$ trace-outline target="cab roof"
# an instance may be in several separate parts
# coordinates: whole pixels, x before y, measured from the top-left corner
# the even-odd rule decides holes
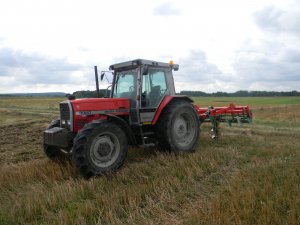
[[[145,65],[156,67],[162,67],[171,68],[175,70],[176,72],[179,68],[179,66],[178,64],[168,63],[159,62],[151,60],[140,59],[136,59],[134,60],[128,61],[111,65],[109,68],[109,70],[121,70],[134,68]]]

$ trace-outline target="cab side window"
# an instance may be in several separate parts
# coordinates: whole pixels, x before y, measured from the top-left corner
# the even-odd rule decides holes
[[[157,107],[158,105],[161,101],[167,90],[166,76],[166,72],[162,69],[151,69],[150,67],[148,75],[143,75],[142,80],[142,92],[141,107],[144,108],[151,107],[149,108]]]

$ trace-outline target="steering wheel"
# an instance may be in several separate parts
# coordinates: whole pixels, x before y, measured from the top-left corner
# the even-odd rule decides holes
[[[163,95],[164,95],[167,90],[168,89],[161,89],[160,92],[161,97]]]

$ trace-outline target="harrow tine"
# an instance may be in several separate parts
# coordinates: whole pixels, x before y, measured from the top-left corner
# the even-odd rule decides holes
[[[239,127],[242,127],[241,117],[238,116],[236,117],[237,121]]]

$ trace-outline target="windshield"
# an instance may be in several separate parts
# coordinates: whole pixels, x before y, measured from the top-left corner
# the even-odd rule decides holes
[[[130,70],[126,71],[116,72],[115,85],[113,93],[113,97],[116,98],[129,98],[133,100],[135,100],[136,92],[136,84],[137,74],[137,70]]]

